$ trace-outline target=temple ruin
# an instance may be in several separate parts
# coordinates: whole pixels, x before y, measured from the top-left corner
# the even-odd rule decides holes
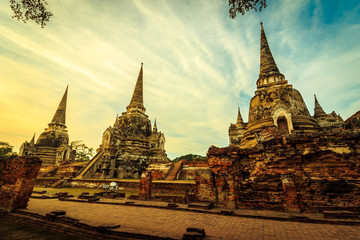
[[[47,167],[56,166],[62,163],[74,161],[75,157],[75,152],[69,144],[69,138],[65,123],[66,111],[67,96],[68,92],[68,87],[67,87],[58,107],[54,115],[52,121],[48,125],[44,132],[41,133],[38,139],[35,144],[35,134],[30,142],[26,142],[22,144],[19,150],[19,156],[29,156],[38,157],[42,162],[42,168]]]
[[[210,201],[233,208],[270,209],[293,211],[314,211],[328,209],[336,209],[356,210],[360,204],[360,131],[358,121],[358,114],[353,115],[351,119],[346,121],[346,130],[344,120],[334,112],[326,114],[315,97],[315,104],[314,115],[311,116],[300,93],[290,85],[278,68],[270,50],[262,23],[261,26],[260,72],[257,81],[257,89],[250,102],[248,123],[244,123],[239,109],[237,123],[230,125],[229,132],[230,145],[224,148],[210,147],[208,151],[208,163],[211,170],[210,174],[196,177],[198,198],[203,201]]]
[[[141,67],[130,104],[126,108],[127,110],[119,117],[117,116],[115,122],[112,127],[108,127],[103,134],[102,142],[95,157],[78,173],[77,178],[130,178],[139,179],[143,171],[152,163],[164,163],[168,162],[164,147],[165,143],[165,139],[164,134],[157,130],[156,119],[153,128],[151,128],[151,123],[148,117],[145,113],[146,110],[143,103],[143,63]]]

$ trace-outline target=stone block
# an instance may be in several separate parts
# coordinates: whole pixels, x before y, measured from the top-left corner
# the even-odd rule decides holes
[[[52,211],[51,214],[55,214],[57,216],[61,216],[66,215],[66,211],[60,210],[54,210],[56,211]]]
[[[189,227],[186,229],[186,233],[183,234],[183,240],[199,240],[204,239],[205,235],[205,230],[203,228]]]
[[[45,215],[45,219],[49,221],[55,221],[55,220],[57,217],[57,215],[52,213],[48,213]]]
[[[183,238],[181,239],[186,240],[200,240],[204,239],[204,236],[201,234],[197,232],[187,232],[183,234]]]
[[[359,219],[359,215],[356,213],[348,211],[325,211],[324,210],[323,215],[325,218],[334,219]]]

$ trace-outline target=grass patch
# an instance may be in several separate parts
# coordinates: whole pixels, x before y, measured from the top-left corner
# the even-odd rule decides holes
[[[90,195],[94,195],[92,194],[102,192],[109,190],[107,190],[96,188],[46,188],[42,186],[35,186],[33,190],[36,191],[45,191],[49,194],[52,194],[62,192],[68,192],[69,195],[73,195],[76,197],[78,197],[81,193],[85,192],[89,192]],[[136,191],[123,190],[119,190],[120,193],[125,193],[127,197],[131,195],[138,195],[138,192]]]
[[[74,197],[78,197],[81,193],[85,192],[89,192],[90,195],[92,195],[99,192],[108,191],[103,189],[95,188],[46,188],[42,186],[35,186],[33,190],[36,191],[46,191],[48,195],[49,194],[53,194],[61,192],[68,192],[69,195],[74,195]],[[178,193],[154,193],[153,191],[152,196],[184,196],[184,194]],[[138,191],[124,190],[119,190],[120,193],[124,193],[126,194],[126,198],[130,196],[131,195],[138,195]]]
[[[113,181],[118,182],[116,181],[127,182],[139,182],[140,179],[114,179],[110,178],[102,179],[95,179],[85,178],[83,179],[79,179],[79,181],[84,180],[89,181],[93,180],[98,181],[105,181],[109,182]],[[171,181],[165,180],[153,180],[153,182],[168,183],[177,183],[181,184],[182,183],[186,183],[195,184],[195,180],[169,180]],[[75,182],[78,179],[74,179]]]

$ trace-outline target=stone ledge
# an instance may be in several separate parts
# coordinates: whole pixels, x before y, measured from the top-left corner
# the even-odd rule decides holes
[[[323,224],[350,225],[360,226],[360,220],[356,220],[338,219],[323,219],[307,217],[300,214],[287,214],[287,216],[278,216],[261,214],[255,212],[255,214],[237,213],[235,209],[230,211],[228,210],[214,209],[210,210],[206,209],[200,209],[184,207],[179,205],[179,206],[175,208],[171,207],[169,208],[167,202],[162,206],[158,206],[136,202],[102,202],[101,201],[94,203],[97,204],[120,205],[124,206],[137,207],[153,208],[164,209],[176,211],[186,211],[191,212],[211,214],[220,215],[229,215],[233,217],[253,218],[258,219],[271,220],[284,221],[301,222]],[[41,216],[37,214],[25,211],[21,211],[17,210],[17,212],[21,212],[22,214],[34,216]],[[62,201],[70,201],[77,202],[88,203],[90,202],[82,200],[74,199],[66,199]]]
[[[47,221],[43,216],[35,214],[29,214],[19,211],[15,213],[8,213],[3,215],[5,216],[0,216],[0,221],[26,225],[44,229],[54,232],[62,233],[63,234],[74,237],[77,237],[81,239],[100,240],[107,239],[111,240],[124,239],[129,239],[127,240],[135,239],[164,240],[170,240],[175,239],[170,237],[163,237],[158,235],[154,235],[131,232],[121,231],[114,231],[108,228],[107,227],[104,233],[102,232],[103,228],[102,226],[97,227],[93,226],[83,223],[79,222],[75,224],[64,222],[66,223],[58,222],[62,219],[57,217],[55,221]]]

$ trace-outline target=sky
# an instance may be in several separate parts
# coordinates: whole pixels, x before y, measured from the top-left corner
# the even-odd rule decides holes
[[[272,53],[280,71],[294,88],[300,91],[309,110],[313,114],[315,94],[326,113],[334,111],[346,119],[360,109],[360,1],[316,0],[312,1],[274,0],[268,1],[268,7],[260,13],[252,11],[233,19],[229,18],[227,2],[222,0],[124,0],[120,1],[112,0],[103,1],[93,0],[49,0],[48,8],[54,15],[43,29],[31,21],[25,24],[14,19],[8,1],[0,1],[0,141],[10,142],[16,152],[24,141],[29,141],[36,132],[36,139],[51,120],[66,88],[69,84],[66,120],[70,141],[81,140],[90,147],[99,148],[103,132],[114,123],[117,114],[124,112],[131,98],[142,61],[144,65],[144,102],[146,113],[152,122],[156,118],[158,130],[164,133],[166,140],[165,149],[170,159],[190,153],[204,156],[211,145],[223,147],[228,145],[228,126],[236,121],[239,106],[245,122],[248,118],[249,103],[256,89],[256,81],[259,73],[260,21],[262,21]]]

